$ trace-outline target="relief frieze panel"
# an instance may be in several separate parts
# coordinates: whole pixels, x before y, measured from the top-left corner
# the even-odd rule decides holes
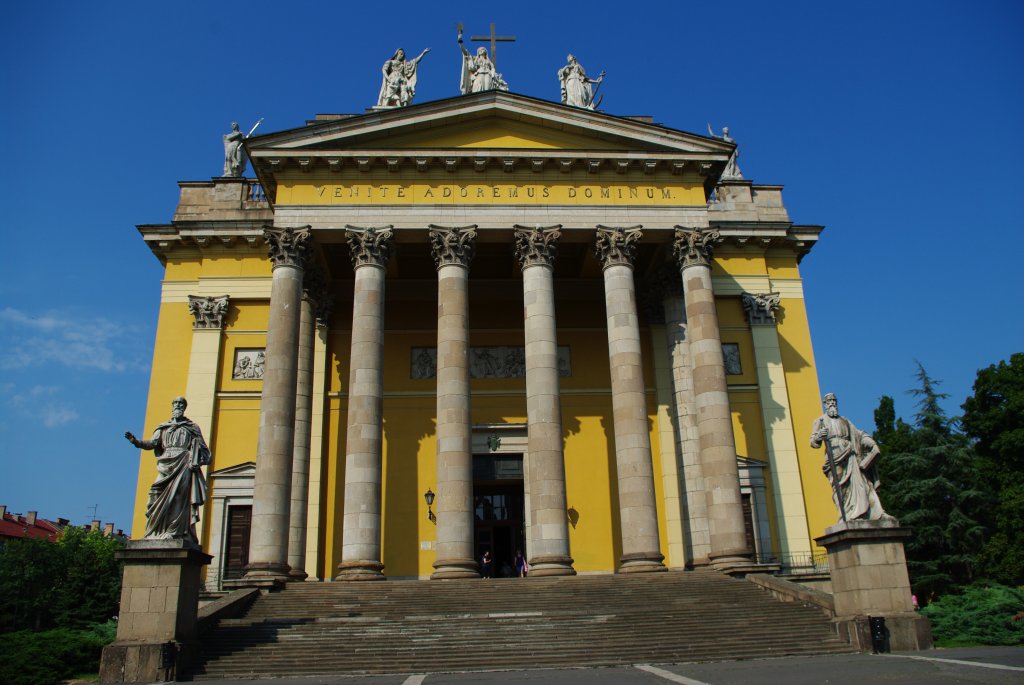
[[[470,377],[475,379],[492,378],[524,378],[526,373],[525,348],[520,346],[491,346],[487,347],[471,347],[469,354]],[[431,379],[436,377],[436,347],[412,347],[411,352],[410,379]],[[560,377],[572,376],[570,347],[566,346],[558,346],[558,368]]]

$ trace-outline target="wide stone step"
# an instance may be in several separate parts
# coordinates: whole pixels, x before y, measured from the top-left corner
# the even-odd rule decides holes
[[[369,673],[402,673],[659,662],[712,660],[855,651],[833,634],[826,616],[817,608],[778,602],[750,583],[706,571],[626,576],[428,582],[406,581],[360,584],[336,583],[298,583],[259,598],[242,618],[221,621],[219,627],[204,638],[204,660],[195,671],[197,678]]]

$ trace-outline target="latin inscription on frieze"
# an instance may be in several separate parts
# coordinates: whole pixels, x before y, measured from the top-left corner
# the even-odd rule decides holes
[[[524,347],[508,346],[494,346],[492,347],[471,347],[469,356],[470,376],[475,379],[490,378],[525,378],[526,366]],[[412,347],[411,352],[411,367],[410,378],[415,379],[431,379],[436,377],[436,347]],[[559,375],[563,377],[571,376],[571,361],[570,348],[566,346],[558,346],[558,365]]]

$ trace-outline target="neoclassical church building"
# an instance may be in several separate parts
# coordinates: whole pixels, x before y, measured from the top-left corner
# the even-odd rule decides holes
[[[709,565],[728,571],[764,564],[811,569],[817,550],[811,540],[836,518],[820,462],[805,440],[820,398],[799,265],[818,239],[821,226],[793,224],[783,203],[781,185],[760,185],[738,175],[732,140],[674,130],[642,117],[624,117],[493,90],[358,115],[322,115],[300,128],[251,137],[243,143],[255,176],[181,182],[177,211],[168,223],[139,225],[138,231],[165,268],[145,427],[148,432],[167,417],[170,399],[183,394],[213,453],[199,529],[202,547],[213,556],[206,586],[275,584],[289,579],[351,580],[476,577],[483,552],[491,552],[495,576],[508,572],[518,550],[525,553],[533,575],[652,572]],[[152,454],[141,454],[134,531],[142,531],[148,490],[156,474]]]

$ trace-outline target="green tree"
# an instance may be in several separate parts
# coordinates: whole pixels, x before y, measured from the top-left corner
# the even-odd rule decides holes
[[[974,384],[974,393],[962,406],[964,413],[962,420],[963,431],[974,440],[974,447],[979,457],[979,469],[981,476],[993,495],[987,521],[993,531],[980,556],[981,569],[989,578],[1008,585],[1024,585],[1024,353],[1014,353],[1009,359],[979,371]]]
[[[913,591],[924,601],[964,587],[974,580],[977,555],[985,541],[985,529],[979,521],[980,512],[986,505],[986,497],[978,485],[974,452],[967,437],[957,430],[955,421],[946,416],[939,403],[948,396],[936,390],[939,382],[929,376],[919,362],[916,378],[920,387],[908,391],[917,398],[917,410],[912,425],[896,419],[892,397],[883,397],[875,414],[878,430],[874,436],[885,451],[879,465],[881,481],[880,495],[888,512],[913,529],[913,536],[905,545]]]
[[[34,539],[10,540],[0,547],[0,631],[39,630],[54,627],[76,628],[107,621],[117,614],[121,580],[121,564],[114,559],[115,552],[124,544],[97,531],[88,532],[72,526],[63,532],[56,543]]]

